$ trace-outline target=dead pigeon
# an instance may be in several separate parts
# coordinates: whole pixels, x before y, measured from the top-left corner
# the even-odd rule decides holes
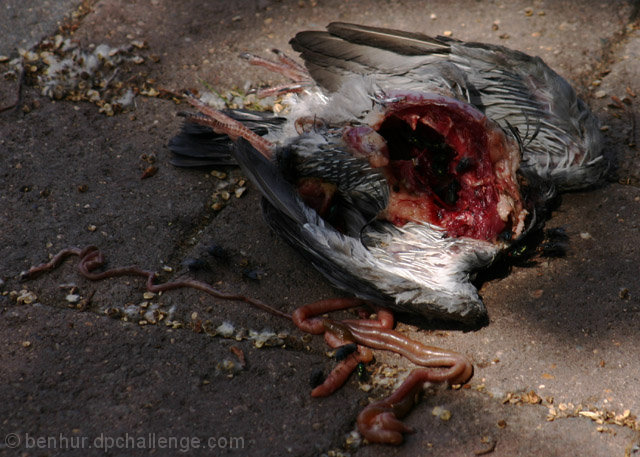
[[[488,314],[472,282],[475,272],[489,265],[544,222],[546,203],[559,191],[580,189],[598,184],[609,168],[597,119],[566,81],[538,58],[499,46],[353,24],[331,23],[325,31],[301,31],[291,41],[292,48],[301,54],[306,70],[279,52],[277,63],[247,56],[256,63],[272,67],[293,79],[287,115],[237,110],[217,111],[194,99],[190,101],[200,112],[188,115],[183,131],[169,142],[175,165],[228,164],[231,155],[263,195],[263,212],[268,225],[304,256],[337,287],[377,305],[430,318],[440,318],[475,325],[486,320]]]

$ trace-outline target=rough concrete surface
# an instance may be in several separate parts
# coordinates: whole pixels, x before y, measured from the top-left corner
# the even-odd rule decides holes
[[[640,456],[640,360],[638,356],[640,319],[640,156],[637,150],[640,37],[637,2],[619,1],[319,1],[94,0],[82,2],[7,2],[0,17],[1,53],[9,57],[0,68],[0,194],[0,456],[99,455],[326,455],[533,456]],[[287,321],[248,306],[181,289],[145,299],[143,279],[125,277],[92,282],[78,275],[73,257],[54,271],[21,283],[18,274],[68,246],[98,245],[111,267],[133,264],[160,272],[162,281],[192,275],[227,292],[239,292],[290,311],[296,306],[338,293],[310,266],[268,230],[260,215],[258,192],[252,187],[219,211],[210,208],[218,179],[206,170],[177,170],[168,164],[167,140],[180,129],[179,106],[169,97],[137,96],[128,111],[108,117],[87,101],[52,100],[43,95],[27,65],[20,99],[15,57],[43,37],[68,36],[88,51],[103,43],[115,47],[147,43],[130,51],[145,61],[125,62],[113,76],[128,84],[177,92],[209,86],[221,91],[277,82],[277,78],[236,58],[243,51],[263,54],[273,47],[288,50],[288,38],[301,29],[320,29],[336,19],[500,44],[539,56],[573,83],[601,119],[609,151],[617,156],[618,172],[601,188],[564,195],[546,227],[563,227],[571,240],[567,256],[493,268],[479,289],[491,315],[488,326],[467,332],[404,321],[397,326],[415,339],[468,354],[475,366],[475,376],[463,390],[431,389],[405,420],[416,430],[400,448],[375,445],[345,446],[359,410],[381,391],[363,392],[355,378],[329,399],[311,399],[309,381],[313,369],[328,371],[333,364],[320,337],[307,338]],[[207,335],[225,320],[239,330],[283,332],[284,345],[256,348],[254,341]],[[411,364],[394,355],[376,353],[376,365],[406,370]],[[227,249],[226,262],[206,252],[214,243]],[[205,267],[189,272],[189,259],[204,259]],[[451,412],[449,421],[432,414],[435,406]],[[157,174],[141,180],[154,157]],[[241,177],[239,170],[225,169],[233,177]],[[247,363],[241,368],[238,349]]]

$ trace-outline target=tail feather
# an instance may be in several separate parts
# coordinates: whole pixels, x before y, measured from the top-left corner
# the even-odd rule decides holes
[[[236,164],[231,154],[232,144],[231,140],[225,135],[216,134],[211,128],[188,122],[185,122],[179,134],[170,139],[168,146],[172,154],[170,161],[171,165],[182,167],[190,167],[232,165]]]

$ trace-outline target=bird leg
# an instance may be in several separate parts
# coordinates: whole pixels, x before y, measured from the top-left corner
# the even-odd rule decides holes
[[[210,127],[218,134],[226,134],[232,141],[236,141],[240,137],[245,139],[257,150],[268,159],[272,158],[275,147],[274,143],[257,134],[245,126],[240,122],[209,106],[200,100],[188,94],[185,97],[189,104],[198,109],[199,114],[193,115],[187,115],[187,121]]]
[[[241,54],[240,57],[248,61],[249,64],[256,66],[261,66],[271,71],[282,75],[291,80],[292,83],[280,85],[259,90],[256,93],[259,98],[263,98],[275,95],[280,95],[286,93],[296,93],[314,85],[313,80],[306,68],[296,62],[281,51],[275,49],[271,50],[279,57],[277,62],[248,53]]]

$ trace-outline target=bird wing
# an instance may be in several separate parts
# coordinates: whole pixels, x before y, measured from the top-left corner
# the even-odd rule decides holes
[[[277,165],[266,159],[246,141],[238,139],[234,153],[239,163],[263,194],[263,211],[265,219],[272,229],[312,263],[316,268],[336,286],[366,300],[385,306],[431,318],[436,317],[476,324],[486,319],[486,310],[470,280],[469,272],[492,261],[500,248],[490,243],[468,239],[453,239],[445,236],[442,230],[426,224],[411,224],[400,229],[385,221],[376,221],[365,224],[357,231],[352,227],[349,233],[336,229],[302,201],[294,187],[282,175]],[[359,204],[355,203],[346,211],[357,212]],[[367,219],[361,214],[353,219],[361,223]],[[356,191],[351,197],[358,199]]]
[[[437,92],[470,103],[506,129],[517,131],[523,144],[522,173],[553,181],[560,191],[589,187],[599,181],[609,168],[610,160],[603,156],[603,143],[598,121],[568,82],[551,69],[539,58],[499,46],[479,43],[468,43],[443,37],[433,38],[423,34],[337,22],[329,25],[326,32],[311,31],[298,33],[291,41],[292,47],[299,52],[312,76],[320,86],[333,93],[355,75],[370,75],[383,90],[394,89]]]

